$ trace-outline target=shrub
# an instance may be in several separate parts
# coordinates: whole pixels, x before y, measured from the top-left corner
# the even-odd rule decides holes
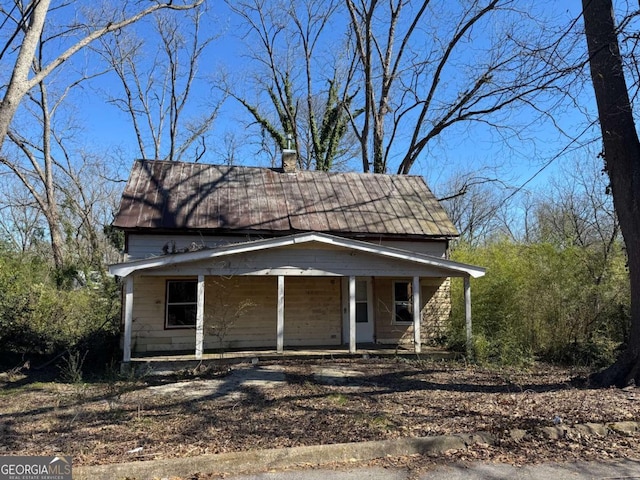
[[[29,255],[17,255],[12,252],[0,251],[0,344],[5,352],[25,355],[37,355],[54,356],[66,351],[71,352],[77,350],[87,352],[85,365],[106,365],[116,350],[119,326],[119,309],[116,282],[102,284],[97,288],[58,288],[53,270],[40,258]]]
[[[488,272],[484,277],[472,280],[472,313],[474,335],[482,340],[482,358],[505,364],[521,364],[531,362],[535,356],[548,360],[585,365],[598,365],[610,361],[618,345],[625,340],[629,318],[629,296],[622,250],[609,258],[609,264],[596,277],[594,273],[593,252],[583,248],[573,247],[562,248],[548,243],[522,244],[502,240],[482,247],[458,246],[452,256],[455,260],[485,266]],[[452,282],[452,319],[448,336],[450,344],[459,347],[464,341],[464,306],[461,282]]]

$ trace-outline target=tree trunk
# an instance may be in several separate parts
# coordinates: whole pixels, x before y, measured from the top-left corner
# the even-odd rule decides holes
[[[29,25],[24,36],[12,74],[12,76],[0,105],[0,149],[3,144],[13,118],[23,97],[30,88],[29,81],[29,75],[33,58],[39,44],[47,13],[49,8],[50,0],[43,0],[35,3],[29,19]]]
[[[583,12],[592,80],[598,109],[604,149],[605,168],[609,176],[615,209],[627,251],[631,293],[631,324],[626,349],[612,366],[592,376],[591,380],[598,386],[640,384],[640,146],[624,76],[622,61],[617,38],[611,0],[582,0]]]

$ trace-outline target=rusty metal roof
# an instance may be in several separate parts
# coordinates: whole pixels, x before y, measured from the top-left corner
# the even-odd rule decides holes
[[[120,207],[113,224],[122,229],[153,230],[212,230],[228,232],[253,232],[286,234],[298,231],[309,231],[356,235],[427,236],[450,237],[459,234],[421,176],[303,171],[284,173],[278,169],[144,160],[135,162],[123,194]]]

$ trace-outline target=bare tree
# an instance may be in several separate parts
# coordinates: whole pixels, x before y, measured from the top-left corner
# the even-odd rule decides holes
[[[502,225],[497,221],[497,212],[502,204],[506,186],[496,177],[487,175],[488,172],[479,171],[472,173],[461,173],[453,175],[445,186],[447,194],[439,198],[452,221],[459,231],[461,240],[473,246],[486,242],[502,231]]]
[[[59,274],[63,272],[68,266],[84,263],[91,269],[104,273],[104,257],[106,246],[100,231],[95,229],[111,221],[103,215],[99,217],[97,208],[114,197],[113,183],[100,181],[99,171],[103,171],[106,166],[91,162],[73,147],[74,128],[55,120],[69,92],[86,78],[81,79],[68,85],[59,95],[52,95],[44,80],[38,85],[38,95],[28,94],[27,108],[32,112],[31,129],[8,130],[7,156],[0,160],[13,181],[17,181],[16,189],[29,195],[7,199],[9,208],[35,209],[44,220],[49,238],[53,262]]]
[[[13,250],[23,253],[32,252],[41,244],[46,241],[45,230],[41,214],[29,192],[21,184],[10,181],[4,181],[0,188],[0,230],[0,239],[10,245]]]
[[[82,73],[64,78],[62,87],[51,88],[47,81],[56,77],[51,75],[73,56],[96,40],[136,22],[148,15],[163,9],[190,10],[199,5],[202,0],[189,3],[157,2],[142,11],[129,2],[123,2],[118,10],[106,6],[100,11],[90,10],[81,15],[78,8],[69,19],[64,14],[64,10],[79,7],[68,3],[51,6],[48,0],[33,2],[14,1],[11,8],[4,7],[0,12],[4,17],[2,35],[3,46],[0,57],[14,64],[6,83],[0,108],[0,145],[6,144],[0,162],[4,173],[22,185],[45,220],[54,264],[60,273],[67,267],[70,253],[65,247],[67,239],[76,231],[76,237],[82,233],[93,251],[98,246],[93,215],[90,211],[94,202],[88,189],[96,185],[81,174],[82,163],[73,158],[78,152],[69,150],[74,130],[60,127],[60,112],[70,92],[100,72]],[[19,104],[23,104],[18,125],[12,127]],[[97,268],[104,263],[94,256],[90,263]]]
[[[204,105],[199,114],[191,114],[188,109],[195,110],[192,93],[201,80],[198,73],[202,63],[202,59],[214,37],[203,37],[202,28],[203,8],[197,7],[179,19],[161,12],[153,13],[154,33],[146,32],[144,40],[132,31],[102,38],[97,53],[102,55],[119,80],[123,91],[122,97],[110,97],[109,101],[126,114],[131,120],[141,158],[149,158],[167,160],[182,160],[186,157],[196,161],[202,158],[207,149],[206,134],[211,128],[224,99],[204,102],[201,97],[197,100]],[[150,46],[155,44],[156,52]]]
[[[619,225],[614,210],[611,196],[607,194],[608,188],[608,180],[595,156],[585,159],[575,159],[558,172],[559,177],[552,178],[548,181],[544,192],[540,192],[538,203],[533,207],[537,225],[537,241],[549,242],[562,246],[575,246],[588,250],[596,250],[605,262],[616,241],[620,239]],[[590,263],[589,268],[601,268]],[[600,273],[593,277],[599,279]]]
[[[618,39],[619,31],[615,21],[612,0],[582,0],[583,14],[591,74],[597,105],[604,150],[605,169],[609,177],[614,206],[626,246],[631,292],[631,324],[626,347],[616,362],[608,368],[591,377],[596,384],[625,386],[629,384],[640,384],[640,142],[637,132]]]
[[[529,106],[534,114],[539,107],[530,101],[551,86],[556,79],[566,73],[561,67],[554,70],[541,68],[550,57],[556,58],[563,53],[555,41],[546,45],[535,27],[535,21],[524,12],[517,12],[512,0],[473,0],[455,3],[429,0],[411,1],[346,0],[358,59],[358,76],[354,81],[361,85],[361,94],[353,102],[362,101],[364,113],[352,123],[361,145],[363,170],[384,173],[392,167],[391,161],[398,157],[397,173],[406,174],[429,145],[444,132],[457,125],[475,123],[517,134],[519,129],[511,119],[497,117],[497,113],[511,106]]]
[[[40,62],[37,72],[32,70],[33,61],[37,58],[50,13],[64,8],[80,10],[75,3],[65,3],[51,6],[51,0],[26,1],[20,0],[13,0],[12,4],[4,6],[0,12],[4,18],[1,25],[11,34],[4,38],[4,44],[0,53],[0,60],[13,62],[13,66],[10,70],[11,76],[3,90],[0,106],[0,150],[4,142],[12,121],[25,95],[38,85],[57,68],[73,56],[96,40],[112,32],[118,31],[161,9],[188,10],[200,5],[204,0],[196,0],[192,3],[156,2],[142,10],[132,6],[133,2],[125,1],[117,8],[103,8],[102,15],[93,17],[101,19],[99,24],[80,24],[75,17],[70,25],[61,31],[48,33],[49,38],[68,39],[68,43],[61,42],[61,51],[56,54],[46,63]],[[10,54],[17,50],[15,57]]]
[[[340,7],[340,1],[300,0],[292,2],[252,0],[240,2],[228,2],[229,7],[242,21],[247,30],[244,38],[250,45],[248,55],[259,72],[255,75],[257,98],[265,98],[264,102],[252,101],[247,94],[229,86],[227,88],[231,95],[245,107],[261,130],[263,135],[273,142],[278,149],[296,149],[301,167],[327,171],[333,168],[335,162],[349,151],[351,144],[347,141],[348,117],[354,94],[350,92],[350,78],[340,68],[341,56],[334,53],[330,56],[326,50],[328,41],[336,36],[331,23]]]

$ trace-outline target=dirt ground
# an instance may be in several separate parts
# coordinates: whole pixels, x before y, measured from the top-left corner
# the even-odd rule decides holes
[[[498,436],[498,446],[478,445],[464,451],[446,452],[458,460],[491,460],[519,464],[546,461],[566,461],[640,457],[640,434],[570,435],[552,441],[537,432],[536,427],[640,420],[640,388],[595,390],[578,378],[583,373],[541,364],[524,371],[486,368],[448,362],[426,362],[373,359],[346,360],[285,361],[210,367],[197,372],[185,371],[169,376],[148,376],[92,383],[72,384],[34,382],[30,372],[0,375],[0,455],[72,455],[76,466],[187,456],[244,450],[486,431]],[[523,429],[531,433],[523,440],[514,439],[506,433],[512,429]]]

